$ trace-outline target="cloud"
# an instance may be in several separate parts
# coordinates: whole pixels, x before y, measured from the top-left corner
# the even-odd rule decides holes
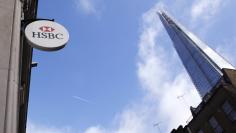
[[[136,101],[124,109],[121,113],[117,114],[113,122],[115,128],[109,129],[103,129],[99,126],[90,127],[84,132],[93,131],[92,133],[107,133],[105,132],[114,133],[156,133],[157,131],[156,127],[152,126],[156,123],[159,123],[159,129],[163,132],[167,132],[181,124],[185,125],[187,120],[191,115],[189,108],[190,104],[194,106],[200,102],[200,98],[197,93],[188,77],[185,72],[181,71],[178,75],[173,75],[171,69],[175,69],[171,60],[164,47],[165,43],[161,41],[164,33],[163,27],[156,13],[158,10],[164,6],[162,3],[157,3],[155,6],[142,15],[141,26],[141,32],[138,45],[139,51],[138,50],[137,70],[137,74],[143,90],[145,95],[140,101]],[[177,99],[177,96],[185,94],[184,96],[185,102]],[[175,54],[171,55],[175,57]]]
[[[85,133],[105,133],[105,131],[104,131],[98,126],[94,127],[91,127],[86,130]]]
[[[139,55],[138,68],[138,76],[144,89],[148,91],[150,91],[155,94],[159,94],[160,93],[158,89],[155,87],[165,80],[164,78],[160,81],[161,80],[156,80],[156,77],[163,77],[166,72],[165,69],[161,70],[160,68],[159,70],[159,66],[165,65],[167,64],[163,64],[161,59],[159,58],[163,58],[162,54],[160,53],[164,53],[163,49],[159,48],[158,50],[156,47],[156,43],[155,41],[157,36],[162,30],[162,26],[160,22],[156,13],[157,10],[163,6],[162,4],[157,4],[156,6],[145,13],[142,17],[142,33],[140,36],[140,40],[138,46],[139,46],[139,50],[138,55]]]
[[[36,124],[30,121],[29,122],[28,120],[27,125],[26,133],[71,133],[71,128],[67,127],[61,128],[50,126],[48,126]]]
[[[84,13],[89,15],[90,14],[96,14],[98,12],[95,6],[95,4],[94,0],[75,0],[76,4],[78,9]]]
[[[220,8],[223,4],[223,0],[195,0],[195,1],[192,6],[191,12],[191,16],[193,20],[196,20],[198,18],[202,18],[206,20],[210,19],[213,16],[218,12]]]

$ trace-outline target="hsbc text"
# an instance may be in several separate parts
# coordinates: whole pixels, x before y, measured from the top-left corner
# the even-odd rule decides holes
[[[35,37],[40,38],[55,39],[63,39],[63,34],[59,33],[55,34],[54,33],[40,32],[32,32],[32,37],[35,38]]]

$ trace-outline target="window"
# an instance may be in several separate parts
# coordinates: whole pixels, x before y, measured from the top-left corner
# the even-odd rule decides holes
[[[201,129],[196,133],[204,133],[202,129]]]
[[[231,121],[235,121],[236,119],[236,112],[232,107],[228,101],[225,101],[222,106],[223,111],[224,111],[227,116]]]
[[[216,117],[211,117],[209,120],[209,122],[215,132],[216,133],[222,133],[223,131],[222,127],[221,127],[215,118]]]

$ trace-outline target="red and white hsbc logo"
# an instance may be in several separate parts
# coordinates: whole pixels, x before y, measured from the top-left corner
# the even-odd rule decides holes
[[[53,27],[47,26],[43,26],[39,28],[42,32],[53,32],[55,29]]]
[[[51,51],[56,50],[63,48],[68,41],[69,39],[69,35],[67,30],[61,25],[55,22],[43,20],[39,20],[41,21],[36,21],[31,23],[26,27],[25,32],[26,37],[31,45],[36,48],[43,50]]]

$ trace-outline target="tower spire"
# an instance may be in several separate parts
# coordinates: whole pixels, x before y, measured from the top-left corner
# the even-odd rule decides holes
[[[195,36],[194,34],[189,31],[183,26],[175,20],[169,16],[166,12],[162,11],[158,11],[158,14],[166,30],[169,35],[178,54],[183,64],[189,75],[197,90],[201,97],[203,97],[207,93],[219,83],[223,76],[222,68],[226,68],[231,69],[235,69],[234,67],[212,49]]]

